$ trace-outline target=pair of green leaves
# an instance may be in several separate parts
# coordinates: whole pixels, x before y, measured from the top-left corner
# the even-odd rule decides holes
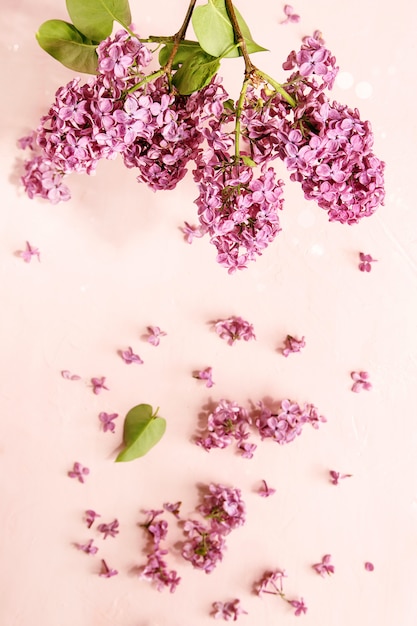
[[[181,42],[173,63],[173,69],[178,68],[173,78],[173,83],[181,94],[188,95],[205,87],[217,72],[222,58],[237,57],[242,53],[235,42],[234,31],[226,9],[225,0],[209,0],[207,4],[195,8],[192,15],[192,23],[198,42],[186,41]],[[249,29],[239,11],[235,8],[236,17],[243,36],[245,40],[248,53],[266,50],[254,42]],[[162,66],[166,63],[172,50],[172,44],[167,44],[160,52],[159,61]]]
[[[97,70],[97,56],[96,49],[99,43],[111,34],[115,20],[126,28],[131,24],[131,15],[128,0],[66,0],[66,4],[69,15],[73,23],[55,19],[49,20],[42,24],[36,34],[37,41],[43,49],[69,69],[84,73],[95,74]]]
[[[141,404],[132,408],[127,414],[125,419],[123,437],[124,447],[117,457],[116,462],[130,461],[143,456],[160,441],[166,430],[166,420],[153,412],[153,408],[147,404]]]

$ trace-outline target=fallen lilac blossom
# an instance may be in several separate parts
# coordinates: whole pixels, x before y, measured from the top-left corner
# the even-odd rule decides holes
[[[87,476],[90,472],[89,468],[81,465],[82,464],[78,462],[74,462],[73,469],[67,473],[69,477],[78,479],[79,482],[84,483],[84,477]]]
[[[99,575],[101,577],[109,578],[114,576],[118,574],[118,570],[111,568],[109,568],[105,560],[103,558],[101,561],[102,567],[100,572]]]
[[[68,370],[63,370],[61,371],[61,375],[64,379],[68,380],[75,381],[81,380],[81,378],[79,375],[73,374]]]
[[[312,567],[316,572],[318,574],[323,577],[333,574],[335,570],[334,566],[331,562],[331,554],[327,554],[322,557],[321,562],[312,565]]]
[[[340,480],[343,479],[348,478],[353,476],[350,474],[343,474],[334,470],[329,470],[330,478],[330,482],[334,485],[338,485]]]
[[[269,497],[276,493],[276,490],[273,488],[268,487],[268,486],[265,480],[262,480],[262,485],[258,490],[258,494],[262,497]]]
[[[129,346],[126,350],[120,350],[119,353],[121,357],[127,365],[128,364],[136,363],[139,364],[143,364],[144,362],[139,355],[134,353],[132,347]]]
[[[286,4],[284,7],[284,14],[286,15],[286,19],[280,22],[280,24],[292,23],[296,23],[300,21],[300,16],[294,12],[294,8],[290,5]]]
[[[368,372],[364,371],[355,372],[351,372],[351,377],[354,381],[351,390],[356,393],[360,392],[362,390],[372,390],[372,383],[368,380],[370,376]]]
[[[152,345],[157,346],[160,344],[160,338],[167,335],[167,333],[163,331],[157,326],[148,326],[147,329],[148,333],[147,338],[148,343]]]
[[[119,533],[119,523],[117,519],[115,519],[110,523],[102,523],[97,526],[97,530],[103,534],[103,539],[105,539],[109,536],[114,537]]]
[[[207,381],[206,382],[206,388],[210,388],[215,384],[212,379],[212,367],[208,367],[204,369],[199,371],[197,370],[193,372],[193,377],[199,380]]]
[[[85,520],[88,528],[91,528],[96,518],[100,517],[100,514],[91,509],[85,511]]]
[[[226,340],[228,344],[232,346],[237,340],[241,340],[248,341],[252,339],[256,339],[253,327],[253,325],[239,316],[230,316],[232,317],[222,320],[218,320],[214,325],[216,331],[220,338]]]
[[[113,420],[114,420],[118,417],[117,413],[110,414],[106,412],[100,412],[99,416],[98,416],[102,426],[104,432],[111,431],[109,432],[115,433],[115,425]]]
[[[367,272],[369,273],[372,269],[372,263],[377,262],[377,259],[374,259],[371,255],[360,252],[359,255],[360,258],[359,269],[362,272]]]
[[[216,620],[221,618],[227,621],[236,621],[239,615],[246,614],[248,613],[242,608],[241,603],[239,599],[235,599],[231,601],[222,602],[218,601],[212,604],[212,615]]]
[[[109,389],[105,384],[106,379],[105,377],[101,377],[99,378],[95,377],[91,379],[91,381],[93,389],[93,393],[97,395],[103,390],[109,390]]]
[[[91,539],[85,544],[80,544],[76,543],[75,546],[80,550],[86,553],[87,554],[95,555],[98,551],[98,547],[93,545],[93,539]]]
[[[19,251],[19,256],[25,261],[23,262],[29,263],[31,262],[33,255],[34,257],[35,255],[40,263],[40,252],[38,248],[34,247],[27,241],[26,242],[26,249],[23,251]]]
[[[300,352],[302,348],[306,345],[304,335],[300,340],[290,335],[287,335],[285,342],[285,346],[282,350],[282,354],[287,358],[291,353],[295,353]]]

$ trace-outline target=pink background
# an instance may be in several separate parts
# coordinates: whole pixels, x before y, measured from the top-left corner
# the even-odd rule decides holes
[[[233,277],[215,263],[215,251],[206,238],[187,246],[179,229],[185,220],[196,223],[195,188],[190,175],[172,192],[155,193],[140,185],[120,161],[101,163],[95,177],[71,177],[72,201],[56,206],[28,199],[19,186],[16,140],[37,125],[59,87],[75,75],[45,55],[34,39],[36,28],[48,18],[66,18],[64,2],[9,0],[2,6],[1,193],[0,269],[2,294],[0,401],[1,413],[0,623],[6,626],[192,626],[212,624],[211,603],[239,597],[248,613],[238,620],[248,626],[294,623],[292,608],[273,596],[256,597],[251,588],[266,569],[285,568],[288,596],[305,598],[309,613],[299,618],[307,626],[414,626],[417,622],[417,502],[415,385],[417,366],[415,160],[416,133],[414,96],[416,4],[406,0],[378,5],[358,0],[337,4],[329,0],[300,1],[294,6],[302,21],[282,26],[282,5],[271,0],[236,2],[251,28],[255,40],[271,50],[253,57],[257,65],[280,81],[281,64],[306,34],[320,28],[342,71],[333,97],[358,109],[373,124],[376,153],[386,161],[386,206],[354,228],[328,223],[326,213],[304,198],[297,184],[287,184],[281,234],[258,261]],[[205,575],[174,554],[167,558],[183,579],[175,594],[160,592],[130,573],[131,568],[145,563],[142,509],[159,508],[164,501],[182,500],[182,514],[191,515],[197,502],[197,483],[217,481],[241,488],[247,507],[247,523],[230,535],[224,560],[211,575]],[[252,460],[241,459],[230,450],[206,452],[191,443],[202,407],[210,399],[228,398],[243,404],[268,396],[314,402],[329,420],[316,431],[307,427],[303,435],[288,447],[262,442]],[[142,402],[158,406],[169,424],[163,441],[143,459],[124,464],[112,463],[122,435],[122,418],[131,407]],[[187,3],[130,1],[134,20],[141,35],[174,33],[180,25]],[[93,558],[73,546],[95,535],[87,530],[82,515],[89,507],[101,512],[103,521],[120,520],[119,537],[96,541],[101,551]],[[238,314],[253,323],[258,341],[229,346],[211,331],[209,321]],[[236,98],[243,66],[240,60],[229,60],[221,67],[227,89]],[[286,359],[278,352],[287,334],[306,335],[306,349]],[[374,388],[371,392],[351,393],[351,370],[369,370]],[[310,566],[331,552],[336,574],[322,580]],[[100,431],[98,412],[119,412],[115,435]],[[141,338],[150,323],[168,332],[156,349]],[[41,251],[41,262],[24,263],[18,254],[28,240]],[[66,475],[75,460],[91,469],[84,486]],[[211,390],[192,377],[193,370],[212,366],[215,385]],[[131,345],[145,364],[126,366],[116,352]],[[359,250],[379,259],[369,275],[358,271]],[[100,555],[121,573],[110,580],[98,577]],[[110,389],[95,397],[89,384],[92,376],[105,376]],[[336,487],[329,483],[329,468],[354,475]],[[267,500],[256,493],[263,478],[277,491]],[[80,382],[63,380],[59,372],[66,369],[83,377]],[[180,537],[171,517],[172,544]],[[375,563],[375,572],[365,572],[364,561]],[[281,177],[289,180],[284,168],[277,163]]]

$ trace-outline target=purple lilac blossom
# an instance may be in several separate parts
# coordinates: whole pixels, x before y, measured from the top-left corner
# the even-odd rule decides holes
[[[372,389],[372,384],[369,380],[369,373],[365,371],[354,372],[355,371],[351,373],[351,378],[355,381],[351,388],[353,392],[357,393],[363,390],[368,390],[368,391]]]
[[[103,539],[105,539],[109,536],[114,537],[119,533],[119,523],[117,519],[115,519],[110,523],[102,523],[97,526],[97,530],[103,534]]]
[[[372,268],[372,263],[377,262],[377,259],[374,259],[371,255],[360,252],[359,254],[360,262],[358,266],[360,271],[363,272],[370,272]]]
[[[144,362],[139,355],[134,353],[132,347],[129,346],[127,349],[119,352],[121,357],[127,365],[128,364],[136,363],[139,364],[143,364]]]
[[[282,354],[287,357],[292,353],[300,352],[303,347],[304,349],[305,345],[305,339],[304,335],[300,340],[290,335],[287,335],[285,342],[285,346],[282,350]]]
[[[24,251],[20,251],[19,256],[25,261],[23,262],[29,263],[31,262],[33,255],[34,257],[35,255],[40,263],[40,252],[38,248],[34,247],[27,241],[26,242],[26,248]]]
[[[256,339],[253,327],[253,325],[239,316],[232,316],[226,319],[215,322],[214,326],[217,333],[222,339],[226,340],[228,344],[232,346],[238,340],[242,340],[248,341],[252,339]]]
[[[316,572],[318,574],[323,577],[333,574],[335,570],[334,566],[331,562],[331,554],[327,554],[322,557],[321,562],[312,565],[312,567]]]
[[[206,388],[210,388],[215,384],[212,379],[212,367],[208,367],[200,371],[197,371],[193,372],[193,377],[197,379],[206,381]]]
[[[87,476],[90,472],[89,468],[81,465],[82,464],[78,462],[74,462],[73,469],[67,473],[69,477],[78,479],[79,482],[84,483],[84,477]]]
[[[98,417],[102,425],[102,428],[104,432],[111,431],[109,432],[115,433],[115,427],[114,420],[118,417],[117,413],[110,414],[106,412],[100,412]]]
[[[87,554],[95,555],[98,551],[98,547],[93,545],[93,539],[91,539],[85,544],[75,544],[76,547]]]
[[[240,614],[248,614],[242,607],[239,599],[235,599],[231,601],[222,602],[218,601],[212,603],[212,615],[216,620],[221,618],[227,621],[236,621]]]
[[[280,24],[292,23],[296,23],[300,21],[300,16],[294,12],[294,8],[291,5],[288,4],[284,5],[284,14],[286,15],[286,19],[280,22]]]

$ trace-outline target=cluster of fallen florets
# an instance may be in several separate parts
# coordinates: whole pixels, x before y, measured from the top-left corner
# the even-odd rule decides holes
[[[383,175],[384,165],[373,153],[373,137],[369,123],[361,120],[358,111],[330,100],[325,91],[331,89],[338,70],[335,60],[318,33],[304,39],[301,49],[290,54],[283,68],[292,72],[281,90],[272,90],[255,70],[242,102],[233,104],[217,76],[204,88],[188,96],[179,95],[165,73],[144,73],[152,58],[149,48],[125,30],[121,30],[98,45],[98,74],[84,85],[77,78],[57,90],[54,102],[34,133],[20,140],[20,146],[32,150],[32,158],[26,161],[22,181],[29,197],[41,196],[54,203],[71,198],[65,179],[72,172],[93,174],[100,159],[114,159],[120,154],[125,165],[137,171],[137,180],[146,183],[152,190],[173,189],[185,175],[191,163],[198,190],[197,204],[200,234],[207,234],[217,250],[217,261],[231,272],[244,267],[262,253],[280,231],[279,211],[283,206],[283,184],[270,162],[280,158],[289,170],[291,179],[301,184],[306,198],[315,200],[328,214],[331,221],[352,224],[374,212],[384,199]]]
[[[233,401],[222,399],[207,412],[204,430],[195,440],[196,444],[208,451],[214,448],[224,449],[235,443],[237,449],[244,458],[252,458],[258,445],[248,440],[253,431],[260,436],[261,440],[270,439],[282,445],[291,442],[300,435],[305,424],[309,424],[315,428],[319,427],[320,422],[325,422],[326,418],[320,414],[316,406],[310,403],[301,405],[288,399],[273,403],[259,402],[249,410]]]
[[[223,557],[226,546],[226,536],[233,530],[244,524],[245,520],[245,504],[242,499],[240,490],[220,484],[212,483],[201,487],[201,501],[195,510],[201,515],[199,519],[188,518],[182,519],[179,514],[180,503],[176,503],[175,507],[168,503],[160,510],[150,510],[145,512],[148,517],[147,521],[142,525],[147,531],[151,537],[150,546],[147,556],[147,563],[139,568],[140,577],[153,582],[158,590],[168,587],[172,593],[181,581],[175,570],[169,570],[165,558],[168,553],[167,549],[161,547],[161,542],[165,540],[168,532],[168,522],[161,517],[165,511],[170,511],[177,519],[182,530],[181,553],[183,558],[191,563],[194,568],[202,570],[206,573],[211,573]]]

